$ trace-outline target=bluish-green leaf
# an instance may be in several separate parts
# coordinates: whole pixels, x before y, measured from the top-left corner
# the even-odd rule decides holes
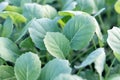
[[[3,65],[1,66],[0,67],[0,80],[16,80],[14,73],[14,71],[13,67],[9,66],[5,66]]]
[[[39,59],[38,55],[35,54],[31,52],[28,52],[22,55],[16,60],[15,65],[14,72],[15,70],[15,75],[17,79],[18,80],[37,80],[38,76],[39,77],[41,70],[41,61]]]
[[[41,72],[40,77],[38,80],[54,80],[54,78],[63,73],[68,74],[70,74],[72,70],[69,66],[69,62],[66,60],[57,59],[53,59],[53,60],[48,62],[43,68]]]
[[[35,3],[27,3],[29,4],[25,4],[23,10],[23,15],[29,20],[34,19],[32,18],[37,18],[37,19],[45,17],[43,18],[54,18],[57,14],[56,10],[51,6],[49,5],[42,5]]]
[[[94,0],[77,0],[77,4],[78,3],[76,7],[77,10],[80,10],[91,14],[96,12],[97,10]]]
[[[18,57],[18,54],[20,54],[19,50],[16,44],[7,38],[1,37],[0,38],[0,57],[7,61],[14,62],[15,62]]]
[[[65,74],[61,74],[54,79],[55,80],[84,80],[80,77],[79,77],[76,75]]]
[[[82,62],[80,66],[75,66],[75,68],[81,68],[86,67],[86,66],[91,64],[91,63],[95,62],[95,64],[100,64],[98,65],[100,66],[97,65],[96,68],[100,74],[103,70],[104,60],[105,59],[105,55],[104,48],[99,48],[97,49],[88,55],[86,59]],[[101,59],[100,63],[98,62],[100,58],[103,58],[103,62]],[[98,68],[101,67],[99,72]],[[102,57],[100,56],[104,56],[104,57]]]
[[[120,46],[117,44],[120,44],[120,34],[119,36],[120,32],[120,28],[114,27],[110,30],[108,30],[108,36],[107,41],[112,50],[113,50],[114,54],[119,61],[120,61]]]
[[[64,33],[66,37],[70,40],[71,46],[73,50],[77,50],[82,49],[88,45],[90,41],[93,37],[94,34],[96,30],[96,26],[98,26],[98,24],[94,17],[93,17],[86,13],[87,14],[80,14],[75,16],[69,20],[66,24],[64,28],[63,35]]]
[[[4,37],[10,37],[12,33],[13,29],[13,23],[10,17],[8,17],[4,23],[1,36]]]
[[[56,22],[50,19],[44,18],[40,18],[42,19],[37,19],[33,20],[29,26],[30,26],[29,29],[30,36],[36,47],[42,50],[45,50],[46,49],[44,44],[43,40],[47,32],[55,32],[59,31],[58,27]]]
[[[70,50],[70,43],[68,39],[61,33],[57,32],[47,32],[47,33],[44,40],[45,45],[47,49],[50,54],[57,58],[65,59],[65,58],[68,54]]]
[[[62,16],[71,16],[72,17],[78,15],[82,15],[80,14],[84,15],[87,15],[87,13],[80,11],[59,11],[59,15]],[[102,44],[104,41],[100,28],[100,27],[97,23],[96,26],[96,33],[101,43],[102,46],[104,44]]]

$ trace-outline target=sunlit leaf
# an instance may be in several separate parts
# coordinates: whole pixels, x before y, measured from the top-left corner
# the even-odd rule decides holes
[[[37,80],[38,76],[39,77],[41,70],[41,61],[40,61],[38,56],[35,54],[31,52],[26,52],[26,53],[22,55],[16,60],[15,65],[14,72],[15,70],[15,75],[17,79],[18,80]]]
[[[114,27],[110,30],[108,30],[108,36],[107,41],[112,50],[113,50],[114,54],[119,61],[120,61],[120,46],[117,44],[120,44],[120,34],[119,36],[120,32],[120,29],[116,27]]]
[[[8,3],[9,2],[1,2],[0,5],[0,12],[1,12],[7,7]]]
[[[68,39],[61,33],[57,32],[47,32],[47,33],[44,40],[45,45],[47,49],[50,54],[57,58],[60,58],[65,59],[65,56],[67,56],[70,50],[70,43]]]
[[[102,73],[104,69],[105,59],[106,61],[106,55],[104,51],[105,50],[101,51],[102,52],[97,58],[94,63],[95,63],[95,68],[99,75],[102,80]],[[99,53],[99,52],[98,51],[98,53]]]
[[[96,66],[96,70],[97,69],[101,66],[101,67],[100,73],[103,69],[103,67],[105,55],[104,48],[99,48],[97,49],[88,55],[86,59],[82,62],[80,66],[75,66],[75,68],[81,68],[86,67],[86,66],[91,64],[91,63],[95,62],[95,64],[99,64],[100,66]],[[103,58],[100,56],[104,56],[103,59],[104,60],[99,62],[101,63],[98,62],[100,58]]]
[[[9,11],[5,11],[0,13],[0,17],[4,18],[5,20],[8,16],[9,17],[13,20],[14,23],[25,23],[26,22],[26,18],[22,15],[18,13]]]
[[[114,7],[115,7],[116,12],[120,14],[120,0],[116,0],[118,1],[116,2]]]

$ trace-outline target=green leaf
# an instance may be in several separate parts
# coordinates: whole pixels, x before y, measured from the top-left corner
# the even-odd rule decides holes
[[[48,5],[40,5],[36,3],[28,3],[24,5],[23,10],[23,15],[29,20],[34,19],[32,18],[37,18],[37,19],[45,17],[43,18],[54,18],[57,14],[57,12],[52,6]]]
[[[0,65],[0,80],[16,80],[14,73],[14,71],[13,67],[7,66],[2,65],[1,67]]]
[[[47,33],[44,40],[45,45],[47,49],[50,54],[57,58],[65,59],[65,58],[68,54],[70,50],[70,43],[68,39],[61,33],[57,32],[47,32]]]
[[[82,15],[80,14],[85,15],[87,15],[87,13],[80,11],[59,11],[58,15],[59,14],[61,16],[73,16],[71,17],[78,15]],[[98,37],[101,42],[101,43],[105,42],[104,41],[102,34],[100,30],[100,27],[97,23],[96,26],[96,33]],[[103,45],[104,44],[102,44],[102,45]]]
[[[76,10],[80,10],[91,14],[95,13],[97,11],[96,6],[94,0],[77,0],[77,4],[78,3],[76,7]]]
[[[43,40],[47,32],[54,32],[59,31],[58,27],[56,22],[50,19],[44,18],[40,18],[42,19],[36,19],[32,21],[28,30],[29,30],[30,36],[36,47],[42,50],[45,50],[46,49],[44,44]]]
[[[22,9],[20,7],[8,5],[5,9],[6,11],[10,11],[15,12],[22,13]]]
[[[75,75],[65,74],[61,74],[54,79],[55,80],[84,80],[82,78]]]
[[[41,72],[40,77],[38,80],[54,80],[55,77],[63,73],[68,74],[70,74],[72,70],[69,66],[69,64],[68,60],[57,59],[53,59],[53,60],[48,62],[43,68]]]
[[[37,80],[38,76],[39,77],[41,69],[41,61],[40,61],[38,56],[35,54],[31,52],[28,52],[22,55],[16,60],[15,65],[14,72],[15,70],[15,75],[17,79],[18,80]]]
[[[26,18],[22,15],[18,13],[9,11],[5,11],[0,13],[0,17],[4,18],[5,20],[8,16],[9,17],[13,20],[13,22],[17,24],[18,23],[25,23],[26,22]]]
[[[96,29],[96,26],[98,26],[98,24],[94,17],[93,17],[86,13],[87,14],[80,14],[75,16],[68,21],[65,26],[64,29],[63,33],[64,33],[66,37],[70,40],[71,46],[73,50],[77,50],[82,49],[88,45],[94,34]]]
[[[20,46],[21,48],[28,49],[33,49],[34,48],[34,44],[31,39],[30,37],[26,38],[25,40],[21,41]]]
[[[115,75],[111,75],[107,80],[119,80],[120,78],[120,74],[113,74]]]
[[[98,74],[96,74],[93,70],[89,69],[85,69],[85,70],[80,72],[80,76],[81,76],[87,80],[100,80],[97,78],[99,78]]]
[[[0,38],[0,57],[7,61],[14,62],[15,62],[17,57],[18,57],[18,54],[20,54],[19,50],[17,46],[17,45],[7,38],[1,37]]]
[[[86,67],[87,65],[90,65],[92,63],[95,62],[95,67],[98,70],[99,73],[101,73],[103,70],[104,61],[105,61],[105,52],[104,52],[104,48],[99,48],[94,51],[88,55],[86,59],[83,61],[80,66],[75,66],[75,68],[83,68],[83,67]],[[100,61],[99,59],[101,59],[102,58],[103,60]],[[100,62],[98,62],[99,60]],[[100,70],[98,70],[100,68]],[[101,56],[102,56],[102,57]],[[103,57],[103,58],[102,58]],[[100,67],[101,67],[101,68]]]
[[[1,12],[7,7],[8,3],[9,2],[1,2],[0,5],[0,12]]]
[[[8,17],[4,23],[1,36],[4,37],[8,37],[8,39],[11,35],[13,30],[13,23],[10,17]]]
[[[110,30],[108,30],[108,35],[107,42],[109,46],[110,46],[114,53],[114,54],[119,61],[120,61],[120,46],[117,44],[120,44],[120,34],[119,36],[120,32],[120,29],[116,27],[114,27]]]
[[[120,13],[120,0],[117,0],[117,1],[114,6],[115,10],[119,15]]]

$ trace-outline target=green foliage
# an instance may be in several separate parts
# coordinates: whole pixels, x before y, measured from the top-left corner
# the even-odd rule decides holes
[[[119,3],[120,5],[120,0],[0,0],[0,80],[119,80],[120,76],[120,62],[119,64],[120,58],[120,45],[119,47],[120,39],[120,31],[119,27],[113,27],[113,25],[120,26],[120,10]],[[80,66],[74,66],[78,64]]]

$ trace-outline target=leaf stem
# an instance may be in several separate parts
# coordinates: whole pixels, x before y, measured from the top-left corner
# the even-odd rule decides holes
[[[116,59],[117,58],[114,58],[109,68],[107,74],[106,72],[105,80],[107,79],[110,73],[110,71]]]
[[[96,42],[95,44],[94,38],[92,41],[95,49],[97,49]]]

